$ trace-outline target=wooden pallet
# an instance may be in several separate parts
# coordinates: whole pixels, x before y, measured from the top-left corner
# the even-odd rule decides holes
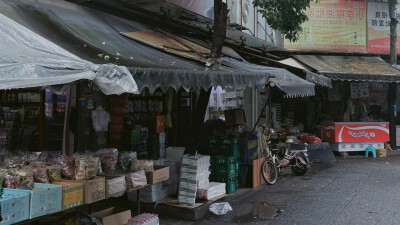
[[[163,204],[176,207],[183,208],[191,209],[199,207],[206,203],[210,202],[210,201],[214,202],[226,197],[228,195],[226,194],[219,196],[209,200],[201,200],[204,202],[200,202],[193,204],[195,205],[183,205],[179,204],[177,199],[163,200],[159,202],[159,204]]]

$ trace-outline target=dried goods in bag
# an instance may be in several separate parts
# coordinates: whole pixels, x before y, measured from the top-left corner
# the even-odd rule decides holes
[[[35,182],[42,183],[49,183],[49,180],[47,172],[47,168],[44,166],[34,166],[33,168],[34,180]]]
[[[4,161],[6,168],[19,168],[24,166],[26,161],[23,157],[17,156],[10,156],[12,157],[7,157]]]
[[[99,172],[99,166],[98,159],[89,154],[81,154],[79,155],[75,155],[75,168],[76,166],[75,173],[75,180],[79,181],[82,180],[87,180],[91,179],[96,176]]]
[[[102,168],[105,173],[113,173],[115,170],[117,165],[118,159],[118,150],[114,148],[109,148],[111,149],[101,149],[96,152],[96,154],[100,159]]]
[[[124,151],[119,154],[119,158],[118,162],[119,166],[122,170],[126,171],[130,169],[132,163],[132,159],[136,156],[135,152],[130,152]]]
[[[4,187],[7,188],[16,189],[19,185],[20,181],[20,177],[16,174],[12,173],[14,172],[10,172],[4,176],[3,181]]]
[[[135,171],[133,172],[144,170],[146,173],[154,170],[153,165],[153,161],[151,160],[139,160],[133,157],[131,167],[131,171]]]
[[[49,179],[50,182],[57,182],[61,180],[61,168],[60,166],[55,164],[56,165],[48,166],[47,168],[47,172]]]
[[[17,170],[14,172],[20,176],[20,182],[18,188],[19,189],[23,189],[30,190],[33,188],[34,182],[33,171],[32,169],[34,168],[27,166]]]
[[[57,163],[61,168],[61,173],[64,178],[69,179],[74,179],[75,175],[75,161],[73,157],[72,156],[62,155],[57,159]]]

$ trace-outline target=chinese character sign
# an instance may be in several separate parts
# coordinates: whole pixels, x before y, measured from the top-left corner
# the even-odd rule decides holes
[[[390,26],[389,5],[388,3],[368,2],[368,52],[373,53],[390,53]],[[396,16],[399,21],[400,18],[400,5],[397,5],[396,10]],[[400,52],[400,36],[397,39],[397,51]],[[397,26],[398,31],[400,28],[399,23]],[[400,35],[400,32],[397,33]]]
[[[300,39],[293,43],[288,40],[285,40],[285,48],[296,50],[315,50],[328,51],[351,52],[366,52],[366,1],[332,0],[322,0],[318,3],[312,2],[306,12],[309,20],[302,24],[303,31],[300,35]]]

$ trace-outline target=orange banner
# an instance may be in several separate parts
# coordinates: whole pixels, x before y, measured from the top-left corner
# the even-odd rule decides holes
[[[296,50],[315,50],[326,51],[349,52],[366,52],[366,1],[333,0],[322,0],[318,3],[312,2],[310,4],[310,8],[307,8],[308,21],[302,24],[303,31],[300,35],[299,39],[295,43],[285,39],[284,44],[285,48]]]

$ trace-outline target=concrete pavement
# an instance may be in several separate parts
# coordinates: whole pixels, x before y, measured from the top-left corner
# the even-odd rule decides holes
[[[225,199],[231,204],[233,211],[222,216],[210,215],[198,222],[184,221],[168,218],[161,218],[161,224],[179,224],[183,225],[190,224],[269,224],[273,225],[288,224],[394,224],[400,224],[400,155],[398,151],[391,151],[387,158],[366,158],[360,155],[347,158],[337,157],[337,162],[330,164],[313,164],[311,171],[304,176],[298,177],[292,175],[289,168],[274,186],[265,185],[255,189],[242,189]],[[263,204],[278,208],[278,216],[271,220],[265,220],[253,215],[254,208]]]

